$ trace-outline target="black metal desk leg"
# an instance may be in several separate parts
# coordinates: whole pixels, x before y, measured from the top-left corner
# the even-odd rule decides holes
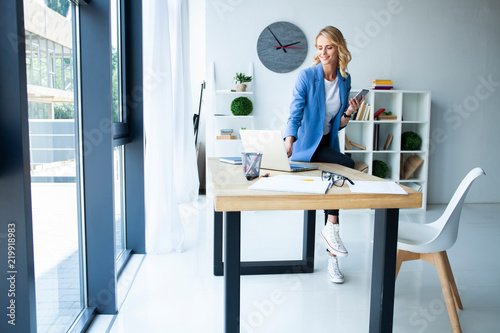
[[[240,263],[240,275],[271,274],[310,273],[314,271],[315,230],[316,210],[304,211],[303,244],[302,258],[298,260],[257,261],[246,261]],[[223,245],[225,237],[224,233],[226,220],[223,217],[223,213],[214,211],[214,230],[213,263],[214,276],[223,276],[224,272],[223,253]]]
[[[314,261],[315,239],[315,232],[316,214],[316,210],[310,210],[308,211],[304,211],[304,219],[303,242],[303,256],[304,266],[303,268],[304,272],[311,273],[314,271]]]
[[[223,264],[222,262],[223,250],[222,246],[223,242],[223,212],[214,212],[214,245],[213,254],[214,276],[223,276]]]
[[[375,214],[373,256],[371,294],[370,315],[370,322],[369,331],[372,333],[376,332],[383,333],[392,332],[393,326],[394,300],[396,259],[397,253],[398,221],[399,209],[376,209]]]
[[[224,212],[224,227],[225,233],[224,263],[225,315],[225,333],[235,333],[240,332],[240,254],[241,232],[241,212]]]

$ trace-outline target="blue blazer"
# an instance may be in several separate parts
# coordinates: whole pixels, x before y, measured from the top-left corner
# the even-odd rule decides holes
[[[293,93],[293,98],[290,108],[290,114],[284,134],[284,137],[292,136],[296,138],[293,144],[293,152],[291,158],[294,161],[310,161],[320,142],[323,136],[323,130],[325,118],[325,105],[326,101],[324,83],[324,77],[322,63],[308,68],[301,71],[296,81]],[[338,133],[342,114],[348,107],[349,94],[351,89],[351,78],[349,74],[347,78],[342,77],[337,67],[337,74],[341,103],[341,109],[332,121],[330,146],[335,150],[339,151]]]

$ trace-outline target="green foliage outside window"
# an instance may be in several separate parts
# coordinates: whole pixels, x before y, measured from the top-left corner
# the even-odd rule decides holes
[[[118,72],[118,52],[113,46],[112,55],[112,98],[113,118],[113,122],[121,122],[120,116],[119,97],[119,87],[120,89],[119,80],[120,76]]]
[[[51,114],[51,103],[46,103],[34,102],[30,101],[28,104],[28,111],[29,119],[52,119]],[[54,112],[53,119],[74,119],[74,103],[54,103]]]
[[[48,119],[49,117],[49,112],[50,104],[46,103],[30,102],[29,100],[28,105],[28,113],[29,119]]]
[[[67,16],[69,10],[70,2],[67,0],[45,0],[45,3],[47,7],[51,9],[65,17]]]
[[[35,68],[40,68],[41,72],[40,77],[37,72],[33,72],[33,82],[29,82],[30,84],[71,91],[73,90],[72,63],[72,51],[63,47],[64,58],[58,57],[55,60],[55,79],[51,85],[47,80],[48,67],[47,64],[46,54],[42,55],[40,64],[36,54],[33,58],[33,63],[31,63],[31,59],[27,58],[27,70],[29,74]],[[121,122],[119,102],[119,91],[120,87],[119,83],[120,77],[118,63],[118,51],[113,47],[112,54],[112,102],[113,122]],[[54,105],[54,119],[74,119],[74,105],[71,103],[60,103]],[[31,119],[47,119],[49,116],[49,104],[30,102],[29,113]],[[45,5],[66,18],[68,14],[70,5],[69,0],[45,0]],[[64,83],[63,78],[62,71],[64,71]],[[56,47],[61,47],[57,44]]]
[[[54,104],[54,119],[74,119],[74,104],[72,103],[56,103],[58,104]]]

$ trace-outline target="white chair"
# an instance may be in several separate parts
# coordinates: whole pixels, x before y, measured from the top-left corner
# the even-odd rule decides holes
[[[437,270],[451,323],[454,332],[461,332],[461,329],[456,309],[463,309],[451,268],[447,255],[446,250],[453,246],[457,238],[460,215],[465,198],[472,182],[481,175],[486,175],[482,168],[477,167],[469,172],[460,184],[441,217],[437,220],[428,224],[420,224],[400,221],[399,226],[397,260],[396,267],[396,279],[401,267],[402,262],[412,260],[421,259],[435,265]]]

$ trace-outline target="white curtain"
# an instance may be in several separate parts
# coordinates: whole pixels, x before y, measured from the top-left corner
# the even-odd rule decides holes
[[[192,120],[193,114],[191,103],[189,76],[189,54],[188,15],[187,0],[148,0],[143,2],[144,114],[145,140],[145,175],[146,249],[147,253],[182,252],[184,234],[179,205],[197,199],[199,184]]]

